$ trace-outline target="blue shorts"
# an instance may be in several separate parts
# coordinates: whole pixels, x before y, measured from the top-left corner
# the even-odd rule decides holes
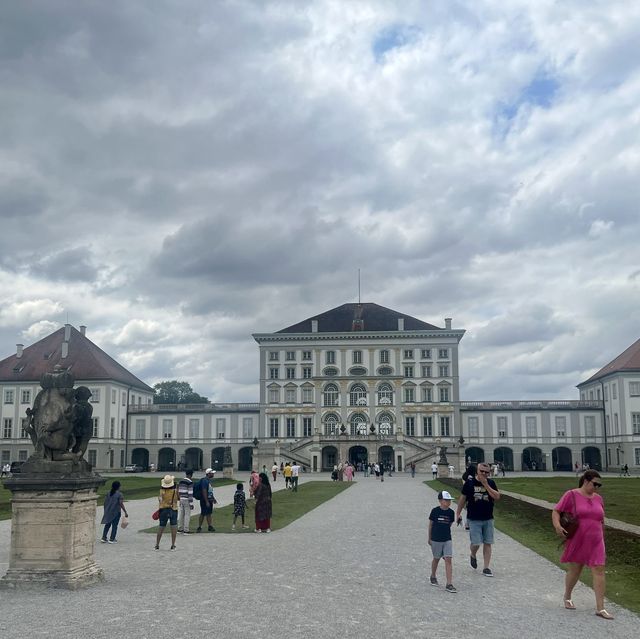
[[[439,559],[443,557],[452,557],[453,551],[452,540],[442,541],[433,541],[432,539],[431,546],[432,554],[435,559]]]
[[[494,523],[493,519],[485,520],[476,520],[466,519],[469,526],[470,540],[471,545],[494,544]]]
[[[177,526],[178,511],[171,508],[160,508],[159,523],[159,527],[164,528],[168,521],[171,527]]]

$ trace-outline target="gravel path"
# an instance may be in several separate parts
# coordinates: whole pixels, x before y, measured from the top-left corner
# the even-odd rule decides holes
[[[632,613],[611,603],[607,608],[617,617],[612,623],[595,617],[593,591],[580,584],[574,593],[575,613],[562,609],[562,571],[498,531],[493,564],[495,579],[484,577],[468,565],[468,537],[462,529],[454,529],[454,581],[459,593],[452,594],[428,584],[430,553],[426,544],[426,516],[436,502],[435,493],[421,482],[424,478],[401,475],[386,479],[384,483],[360,476],[353,486],[284,529],[270,534],[203,534],[178,537],[178,550],[169,553],[169,539],[163,538],[161,551],[153,551],[154,537],[137,531],[151,524],[150,515],[157,502],[152,499],[128,503],[132,524],[119,534],[118,545],[96,544],[97,559],[107,575],[104,583],[79,592],[57,591],[24,594],[0,591],[0,635],[59,638],[150,637],[157,639],[207,636],[269,639],[294,633],[299,637],[323,638],[416,637],[548,637],[574,639],[578,636],[636,637],[640,619]],[[7,569],[10,521],[0,522],[0,573]],[[234,489],[232,485],[215,491],[221,506],[230,503]],[[194,598],[202,601],[199,610],[193,609]],[[280,477],[274,488],[284,487]],[[302,476],[302,483],[313,478]]]

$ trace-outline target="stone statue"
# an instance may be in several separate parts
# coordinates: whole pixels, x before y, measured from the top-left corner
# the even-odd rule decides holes
[[[233,465],[232,457],[231,448],[230,446],[226,446],[224,450],[223,465]]]
[[[439,464],[441,464],[448,465],[448,461],[446,456],[446,452],[447,448],[443,446],[442,448],[441,446],[439,453],[440,457],[438,463]]]
[[[73,388],[75,379],[71,373],[56,366],[53,373],[45,373],[41,378],[40,384],[42,389],[35,398],[33,409],[27,409],[28,424],[25,428],[32,440],[35,450],[29,461],[47,461],[51,462],[68,461],[76,462],[82,459],[92,433],[92,425],[91,421],[92,407],[88,402],[91,392],[85,387]]]

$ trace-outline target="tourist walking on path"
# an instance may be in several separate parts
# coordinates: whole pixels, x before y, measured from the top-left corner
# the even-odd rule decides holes
[[[298,488],[299,477],[300,467],[295,460],[294,463],[291,467],[291,487],[293,492],[297,492]]]
[[[479,463],[476,476],[467,480],[463,486],[461,495],[458,501],[456,517],[459,526],[462,522],[461,513],[466,503],[467,509],[467,522],[470,534],[470,564],[472,568],[477,569],[477,552],[480,546],[483,545],[483,560],[484,564],[483,575],[493,578],[493,573],[490,567],[492,552],[492,545],[494,541],[494,527],[493,516],[494,502],[500,499],[501,495],[495,483],[490,477],[491,469],[487,463]]]
[[[268,477],[265,473],[260,473],[260,483],[257,488],[255,494],[256,498],[255,515],[255,532],[271,532],[270,523],[272,515],[272,492]]]
[[[439,506],[432,509],[429,516],[428,535],[428,541],[433,556],[431,568],[430,585],[438,586],[436,573],[440,559],[444,558],[445,565],[446,591],[453,593],[457,592],[452,582],[452,561],[453,549],[451,531],[451,527],[455,519],[455,514],[451,507],[451,494],[447,491],[443,491],[438,494]]]
[[[431,466],[432,475],[433,479],[436,479],[437,477],[438,468],[436,462],[434,461]]]
[[[291,468],[290,462],[287,462],[284,468],[283,475],[284,473],[285,483],[285,488],[287,489],[293,487],[291,486],[292,474],[292,466]]]
[[[351,482],[353,479],[353,467],[349,464],[345,465],[344,474],[347,482]]]
[[[208,526],[208,532],[215,532],[212,520],[213,506],[218,503],[214,496],[213,488],[211,484],[214,477],[215,471],[208,467],[205,472],[205,476],[197,483],[194,489],[194,494],[197,494],[200,504],[200,511],[198,526],[196,530],[197,534],[201,532],[204,519],[206,518]]]
[[[101,522],[104,526],[103,533],[101,539],[101,543],[117,543],[116,537],[118,529],[118,525],[122,511],[128,517],[126,509],[124,505],[123,495],[120,491],[121,483],[118,481],[113,481],[111,487],[110,492],[106,495],[104,503],[104,513]],[[111,533],[109,539],[107,537],[111,528]]]
[[[411,472],[411,477],[414,478],[415,478],[416,469],[416,465],[413,461],[410,466]]]
[[[194,508],[193,503],[193,483],[192,478],[193,474],[193,470],[186,470],[185,477],[180,480],[178,484],[179,509],[178,524],[178,532],[186,534],[190,534],[190,526],[191,512]]]
[[[178,507],[179,500],[177,487],[174,476],[166,474],[161,482],[161,487],[159,497],[159,527],[156,540],[155,550],[159,550],[159,544],[168,522],[171,529],[171,545],[170,550],[175,550],[175,546],[177,531]]]
[[[236,529],[236,521],[238,517],[241,517],[242,529],[249,529],[245,522],[246,499],[242,483],[237,483],[233,501],[234,508],[233,513],[232,531]]]
[[[276,464],[275,460],[271,470],[271,471],[274,483],[277,479],[278,467],[277,462]]]
[[[552,512],[552,522],[557,534],[564,539],[564,549],[560,561],[569,564],[565,578],[564,607],[570,610],[576,609],[572,599],[572,593],[584,567],[591,567],[596,603],[596,615],[609,620],[614,618],[604,607],[605,579],[605,567],[606,557],[604,539],[604,503],[598,491],[602,486],[600,473],[593,470],[587,470],[580,479],[578,489],[570,490],[565,493]],[[567,538],[568,532],[561,524],[560,516],[562,512],[570,513],[578,518],[578,526],[573,537]]]

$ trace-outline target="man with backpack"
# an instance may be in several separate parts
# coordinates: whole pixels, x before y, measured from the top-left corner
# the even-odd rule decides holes
[[[214,496],[213,490],[211,483],[214,477],[215,471],[208,467],[205,472],[205,477],[201,478],[194,487],[194,497],[198,499],[200,503],[200,513],[198,526],[196,532],[198,533],[202,532],[202,525],[206,516],[208,527],[208,532],[215,532],[212,522],[213,505],[218,503]]]

